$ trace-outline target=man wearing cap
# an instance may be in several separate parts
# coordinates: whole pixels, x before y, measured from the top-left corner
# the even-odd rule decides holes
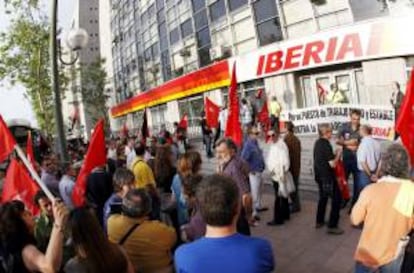
[[[241,156],[248,164],[250,168],[249,175],[249,179],[251,191],[253,202],[253,217],[259,221],[258,212],[263,211],[268,209],[266,208],[262,208],[261,203],[261,195],[262,177],[262,173],[265,167],[265,164],[263,156],[263,152],[259,146],[257,138],[259,134],[257,127],[253,127],[248,130],[248,138],[244,146],[242,151]]]
[[[109,240],[123,247],[135,268],[144,273],[157,272],[172,272],[172,249],[176,242],[176,233],[174,229],[158,221],[152,221],[148,219],[151,211],[151,198],[145,189],[134,189],[129,191],[123,199],[122,204],[122,214],[115,214],[109,217],[107,227]]]

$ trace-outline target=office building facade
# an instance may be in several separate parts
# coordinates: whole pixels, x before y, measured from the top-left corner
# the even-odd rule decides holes
[[[307,118],[313,114],[322,121],[330,112],[342,112],[346,114],[349,109],[325,109],[331,103],[328,98],[333,88],[340,91],[344,103],[351,105],[367,105],[373,108],[366,116],[384,118],[383,135],[387,135],[385,128],[394,117],[390,103],[394,82],[398,82],[404,90],[408,74],[414,64],[414,40],[409,34],[409,29],[414,23],[414,3],[410,0],[255,0],[160,0],[122,1],[112,0],[111,26],[115,92],[117,103],[111,110],[112,117],[116,120],[117,130],[124,124],[133,129],[141,126],[142,110],[147,107],[150,127],[155,134],[164,125],[171,128],[172,123],[181,119],[185,113],[190,117],[190,133],[199,134],[199,122],[203,108],[204,97],[208,97],[219,105],[225,105],[232,67],[236,63],[240,97],[252,98],[262,89],[268,98],[276,95],[284,110],[293,111],[286,114],[292,118],[305,117],[301,109],[318,109],[323,112],[308,112]],[[307,138],[306,132],[316,133],[314,128],[304,126],[303,130],[304,156],[303,161],[307,175],[311,177],[311,148],[316,135]]]

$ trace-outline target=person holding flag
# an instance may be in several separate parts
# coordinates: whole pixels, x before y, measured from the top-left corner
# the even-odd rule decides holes
[[[210,128],[214,129],[215,133],[214,136],[214,140],[213,147],[215,146],[214,143],[219,139],[220,135],[220,128],[219,119],[220,107],[208,98],[205,98],[205,105],[206,117],[207,123]]]
[[[202,115],[202,119],[200,124],[203,138],[203,143],[205,147],[207,157],[210,158],[214,157],[213,156],[212,147],[212,131],[210,126],[208,125],[206,113],[203,110]]]
[[[243,138],[242,128],[240,122],[240,108],[237,91],[236,63],[233,64],[232,77],[231,82],[229,90],[229,112],[227,120],[226,128],[225,133],[225,137],[231,138],[237,146],[241,147]]]

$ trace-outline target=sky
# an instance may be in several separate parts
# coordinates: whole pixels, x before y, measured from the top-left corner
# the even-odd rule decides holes
[[[0,84],[0,114],[2,115],[6,122],[11,119],[16,119],[16,118],[29,120],[33,126],[38,126],[30,103],[28,99],[26,99],[24,95],[25,91],[24,87],[20,86],[12,87],[8,84],[4,82]],[[60,26],[65,29],[70,25],[70,21],[72,18],[76,1],[70,0],[59,0],[58,4],[59,12],[58,17]],[[0,31],[7,31],[8,24],[8,20],[5,14],[5,10],[3,0],[0,0]],[[49,4],[47,0],[42,0],[44,8],[48,10]]]

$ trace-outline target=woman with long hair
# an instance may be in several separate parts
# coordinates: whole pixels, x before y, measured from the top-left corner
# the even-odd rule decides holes
[[[198,174],[201,168],[202,161],[200,154],[196,151],[190,151],[180,156],[177,166],[178,173],[174,177],[173,182],[171,188],[173,194],[173,198],[177,204],[178,220],[178,225],[179,227],[187,223],[189,219],[188,210],[184,196],[183,197],[182,181],[189,176]]]
[[[128,258],[124,253],[119,246],[108,241],[104,234],[94,213],[87,207],[75,208],[70,214],[69,219],[69,230],[71,234],[73,244],[76,254],[65,266],[64,271],[68,273],[72,272],[81,273],[99,273],[103,272],[110,273],[133,273],[134,270]]]
[[[0,230],[1,246],[2,250],[5,254],[5,264],[0,265],[7,268],[2,268],[8,272],[19,273],[34,272],[51,273],[56,272],[60,269],[62,258],[64,236],[63,231],[66,224],[68,212],[62,202],[53,201],[53,212],[54,222],[46,253],[44,254],[37,249],[34,234],[35,223],[32,214],[25,207],[23,202],[15,200],[3,204],[0,209]]]
[[[176,169],[173,165],[173,154],[171,150],[171,146],[167,144],[163,145],[159,145],[156,150],[154,165],[154,174],[157,185],[157,187],[161,189],[163,193],[171,193],[171,188],[172,180],[176,173]]]

